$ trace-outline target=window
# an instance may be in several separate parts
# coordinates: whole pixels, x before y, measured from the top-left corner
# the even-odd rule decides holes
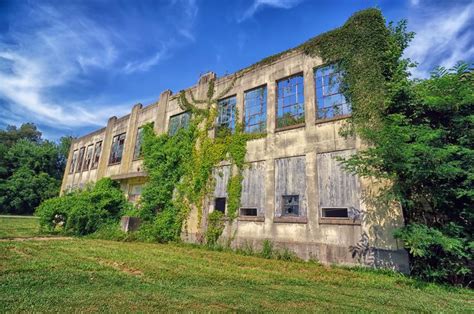
[[[317,101],[317,119],[327,119],[350,114],[351,111],[350,106],[345,97],[340,91],[341,79],[341,73],[337,72],[334,65],[327,66],[316,69],[315,74],[315,81]]]
[[[284,216],[298,216],[299,214],[299,196],[297,195],[283,195],[282,198],[282,205],[283,203],[282,214]]]
[[[264,86],[245,92],[244,99],[244,104],[245,110],[244,117],[245,133],[261,133],[265,132],[266,128],[266,117],[267,95],[267,90],[266,86]]]
[[[304,123],[304,92],[303,75],[299,74],[286,79],[281,80],[277,82],[277,128],[279,128]]]
[[[84,164],[83,170],[85,171],[89,170],[93,156],[93,149],[94,149],[93,145],[89,145],[87,148],[85,161]]]
[[[329,218],[348,218],[349,216],[348,212],[348,208],[322,208],[322,217]]]
[[[85,151],[85,147],[81,147],[79,151],[79,155],[78,159],[76,172],[81,172],[82,170],[83,162]]]
[[[77,161],[78,154],[78,150],[75,150],[73,153],[73,154],[70,166],[69,172],[70,174],[74,173]]]
[[[95,147],[93,159],[91,169],[94,169],[98,167],[99,162],[101,154],[102,142],[103,141],[100,141],[95,144]]]
[[[134,150],[134,154],[133,158],[136,159],[138,159],[142,157],[141,144],[142,146],[143,136],[143,127],[139,127],[141,128],[138,128],[137,133]]]
[[[225,214],[226,202],[226,198],[215,198],[215,204],[214,209],[223,213],[224,214]]]
[[[178,131],[178,130],[182,128],[186,128],[189,124],[190,118],[191,120],[191,112],[184,112],[170,117],[169,123],[168,134],[171,136],[175,135]]]
[[[113,138],[110,156],[109,160],[109,164],[112,164],[121,163],[124,145],[126,133],[122,133],[122,134],[114,136]]]
[[[240,211],[240,216],[257,216],[257,208],[241,208]]]
[[[236,97],[232,96],[225,99],[219,100],[218,105],[217,128],[217,134],[221,136],[229,132],[232,133],[235,128],[235,119],[236,101]]]

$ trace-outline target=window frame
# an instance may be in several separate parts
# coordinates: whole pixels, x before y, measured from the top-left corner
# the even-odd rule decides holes
[[[261,85],[244,91],[243,94],[243,119],[244,133],[251,134],[263,134],[267,133],[267,127],[268,107],[267,109],[268,103],[268,86],[266,83]],[[247,110],[246,99],[247,101],[246,95],[251,92],[256,91],[263,88],[265,91],[265,96],[264,98],[265,102],[263,106],[262,107],[264,111],[264,112],[261,111],[257,114],[250,115],[250,117],[253,117],[259,115],[264,115],[264,120],[263,122],[261,121],[258,123],[250,125],[251,126],[260,125],[264,125],[264,129],[258,132],[252,131],[254,132],[249,132],[247,129],[248,125],[247,124]]]
[[[236,121],[237,108],[237,94],[233,94],[226,97],[220,98],[222,99],[217,100],[217,114],[215,126],[215,130],[216,136],[219,135],[219,132],[222,127],[222,126],[221,122],[219,122],[221,115],[221,110],[220,112],[221,106],[220,102],[234,98],[235,100],[234,104],[233,105],[233,109],[231,117],[232,117],[229,121],[233,123],[232,128],[228,127],[227,127],[231,132],[232,135],[235,131],[236,125],[239,121]]]
[[[192,117],[192,112],[189,110],[188,110],[170,116],[168,120],[168,128],[167,132],[168,136],[173,136],[182,128],[186,128],[188,127]],[[173,118],[176,118],[183,115],[187,114],[189,115],[188,124],[185,126],[182,125],[182,118],[180,118],[179,122],[179,126],[173,134],[170,133],[171,129],[171,122]]]
[[[71,161],[70,165],[69,174],[71,174],[75,173],[75,169],[77,168],[77,158],[79,153],[79,149],[74,149],[73,152]],[[77,152],[77,156],[76,154]]]
[[[281,195],[282,200],[281,207],[282,205],[281,212],[281,217],[301,217],[300,204],[300,195],[298,194],[288,194],[286,195]],[[297,200],[297,204],[295,205],[287,205],[290,206],[297,206],[297,212],[296,214],[292,214],[286,213],[285,206],[286,206],[285,202],[285,198],[295,198],[295,196]]]
[[[111,146],[109,158],[109,166],[114,165],[120,164],[123,158],[123,151],[125,146],[126,136],[126,132],[124,132],[113,136]],[[112,157],[114,144],[114,139],[117,138],[118,138],[118,144],[116,145],[120,145],[120,138],[123,134],[124,138],[123,139],[123,143],[121,146],[120,160],[118,161],[112,161]]]
[[[102,153],[102,148],[103,142],[102,140],[95,142],[93,157],[91,164],[91,166],[90,170],[97,169],[100,162],[100,160]],[[97,154],[98,145],[99,143],[100,150],[98,158],[97,163],[95,161]]]
[[[227,207],[227,197],[214,197],[214,209],[212,210],[217,211],[218,211],[225,215],[226,215]],[[218,200],[224,200],[224,210],[222,211],[217,209],[217,204]]]
[[[91,167],[92,161],[94,154],[94,144],[89,144],[86,149],[85,153],[85,157],[83,167],[83,171],[89,171],[90,167]],[[89,148],[91,148],[91,155],[89,160],[88,157]]]
[[[306,120],[305,96],[304,93],[305,86],[304,77],[304,71],[302,71],[280,78],[275,81],[275,130],[280,131],[297,128],[305,126]],[[292,78],[301,76],[302,80],[303,92],[302,90],[303,101],[297,104],[301,104],[303,110],[302,113],[302,122],[280,126],[278,122],[280,118],[282,118],[284,114],[279,118],[279,88],[278,84],[283,81],[292,79]],[[295,106],[296,104],[289,105],[285,107]],[[282,103],[282,112],[284,107]],[[291,116],[292,118],[295,116]]]
[[[80,147],[77,161],[76,172],[78,173],[83,171],[83,168],[84,158],[86,146]],[[82,152],[82,156],[81,154]]]
[[[317,66],[313,68],[313,77],[315,97],[314,96],[315,102],[315,107],[314,105],[315,112],[315,116],[316,124],[339,120],[349,118],[352,114],[352,110],[349,106],[350,112],[346,114],[336,115],[331,116],[333,117],[325,118],[320,118],[318,115],[320,111],[318,98],[318,88],[319,84],[316,75],[317,71],[327,67],[333,66],[337,64],[337,62],[332,62]],[[345,103],[343,103],[339,106],[347,105],[350,106],[350,103],[342,92],[338,92],[340,93],[336,93],[329,95],[323,97],[333,96],[339,94],[345,99]]]
[[[133,154],[133,161],[143,159],[143,153],[142,149],[143,135],[144,126],[141,126],[137,128],[137,134],[136,132]],[[138,155],[137,152],[137,145],[140,140],[140,142],[138,146]]]

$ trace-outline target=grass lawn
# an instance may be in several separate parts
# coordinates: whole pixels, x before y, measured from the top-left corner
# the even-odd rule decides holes
[[[207,311],[354,311],[404,312],[411,311],[473,312],[474,292],[466,289],[456,289],[423,283],[401,276],[320,266],[314,263],[290,262],[243,256],[227,252],[215,252],[186,245],[134,243],[127,243],[77,238],[68,240],[54,240],[0,241],[0,312],[33,311],[37,312],[148,311],[166,310]]]
[[[35,236],[39,235],[39,229],[38,218],[33,216],[14,216],[0,215],[0,239],[4,238],[27,237]]]

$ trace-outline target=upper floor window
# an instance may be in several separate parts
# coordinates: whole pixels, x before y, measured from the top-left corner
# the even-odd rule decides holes
[[[84,160],[84,165],[83,170],[85,171],[89,170],[93,156],[94,145],[89,145],[87,148],[85,162]]]
[[[143,139],[143,131],[144,131],[143,127],[139,127],[141,128],[138,128],[136,138],[133,157],[134,159],[138,159],[142,157],[142,152],[141,148]]]
[[[168,134],[171,136],[175,135],[178,131],[178,130],[182,128],[186,128],[189,124],[191,117],[191,112],[187,111],[189,112],[184,112],[170,117],[168,130]]]
[[[232,133],[235,129],[235,123],[236,97],[232,96],[218,101],[218,105],[217,128],[217,133],[222,135],[223,133],[230,132]]]
[[[97,168],[100,160],[102,145],[102,141],[100,141],[95,144],[95,147],[93,159],[91,169],[93,169]]]
[[[245,112],[244,117],[245,133],[261,133],[265,132],[266,128],[266,117],[267,95],[267,90],[266,86],[264,86],[245,92],[244,101]]]
[[[122,133],[113,137],[111,151],[109,160],[109,164],[113,164],[120,163],[122,159],[123,151],[125,140],[126,133]]]
[[[347,115],[351,113],[351,108],[345,97],[340,91],[341,79],[341,73],[337,71],[334,65],[329,65],[327,66],[318,68],[315,72],[315,81],[317,101],[317,119],[329,119],[334,117]]]
[[[73,153],[73,154],[70,166],[69,172],[70,174],[74,172],[75,170],[76,165],[77,161],[78,154],[78,150],[75,150]]]
[[[82,171],[83,162],[84,158],[85,151],[85,147],[81,147],[79,151],[79,155],[77,164],[77,168],[76,171],[78,172]]]
[[[277,82],[277,128],[279,128],[304,123],[305,119],[304,112],[304,93],[303,74],[300,74],[281,80]]]

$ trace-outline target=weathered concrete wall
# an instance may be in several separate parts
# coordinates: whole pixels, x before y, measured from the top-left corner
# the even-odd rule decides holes
[[[346,122],[344,117],[317,121],[314,69],[322,64],[322,59],[309,57],[297,51],[284,54],[274,62],[254,68],[237,79],[234,87],[223,98],[236,95],[239,120],[243,120],[244,92],[262,85],[267,87],[267,104],[266,137],[248,141],[246,161],[250,166],[244,171],[242,207],[258,207],[258,217],[243,217],[227,222],[222,238],[232,240],[233,247],[251,243],[258,247],[267,238],[280,247],[288,247],[304,258],[314,258],[327,263],[383,265],[405,270],[408,262],[406,253],[392,235],[393,229],[402,225],[401,209],[395,204],[382,206],[365,202],[365,196],[374,192],[379,184],[346,174],[334,158],[338,156],[345,157],[363,148],[360,139],[353,137],[342,137],[339,132]],[[157,102],[147,107],[135,105],[130,114],[121,118],[111,117],[106,128],[75,140],[72,146],[63,182],[62,191],[107,176],[121,180],[124,190],[130,190],[130,180],[135,176],[144,177],[142,161],[133,159],[133,155],[138,128],[148,122],[154,122],[155,133],[160,134],[168,131],[170,117],[182,112],[177,101],[177,96],[168,91],[164,91]],[[304,101],[305,123],[279,130],[276,124],[277,80],[302,72],[304,84]],[[227,197],[227,182],[232,165],[222,167],[223,176],[215,174],[216,189],[206,202],[201,218],[196,209],[191,211],[183,231],[183,240],[198,242],[202,239],[207,214],[213,210],[214,197]],[[103,140],[102,154],[98,168],[70,174],[69,169],[74,151]],[[323,206],[350,207],[360,212],[358,219],[326,219],[321,216]],[[127,132],[122,163],[110,166],[108,161],[113,136]],[[300,198],[300,215],[296,217],[282,217],[281,195],[298,194]],[[205,98],[210,78],[216,77],[214,73],[206,73],[191,89],[196,99]],[[215,79],[216,95],[225,90],[233,80],[233,75]]]

